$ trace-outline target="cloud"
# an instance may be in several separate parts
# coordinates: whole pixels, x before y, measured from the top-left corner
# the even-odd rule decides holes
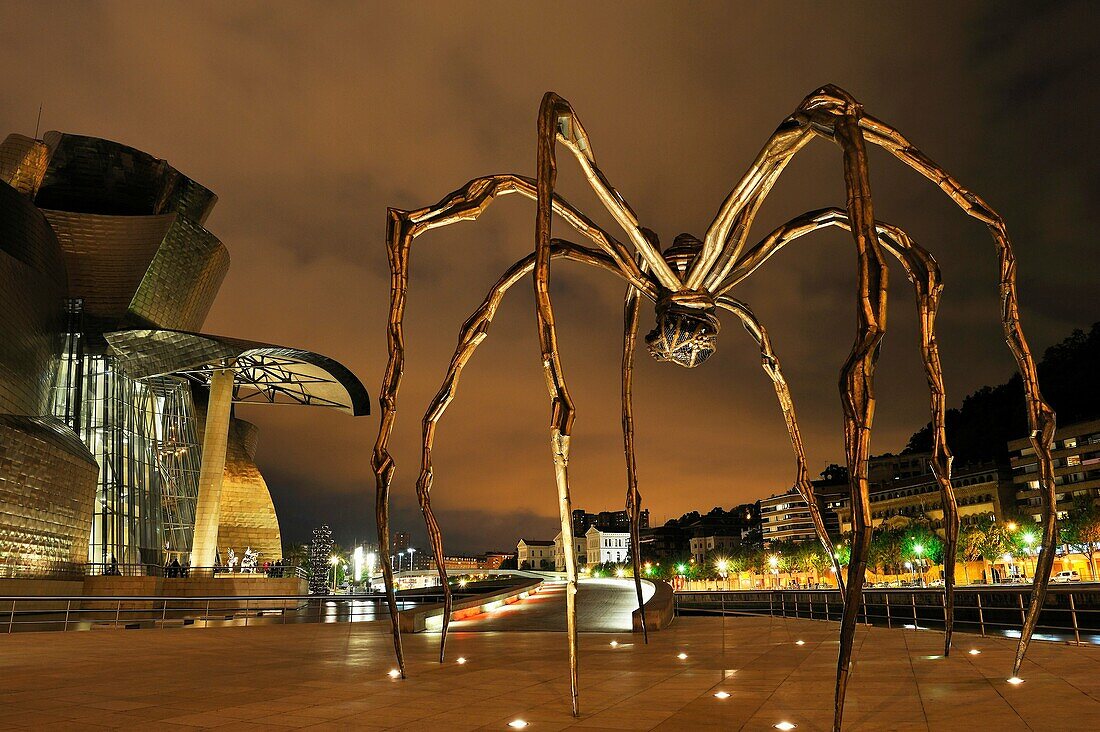
[[[205,329],[318,350],[350,366],[375,394],[384,369],[388,273],[383,243],[385,207],[423,207],[478,174],[534,171],[534,116],[543,91],[552,88],[575,102],[605,172],[666,243],[682,230],[702,235],[720,203],[780,120],[815,87],[831,81],[847,88],[998,207],[1017,238],[1024,322],[1036,351],[1098,317],[1094,301],[1097,216],[1096,151],[1090,142],[1100,74],[1088,35],[1087,3],[1065,3],[1043,11],[954,4],[747,7],[724,4],[484,4],[459,11],[449,4],[113,4],[8,7],[0,59],[11,72],[0,92],[2,129],[30,133],[39,102],[44,103],[43,128],[104,136],[167,158],[221,197],[208,225],[228,246],[234,263]],[[552,533],[556,509],[547,432],[548,402],[539,363],[530,282],[510,294],[439,430],[435,503],[458,551],[509,547],[521,531]],[[690,373],[638,356],[637,419],[641,488],[655,520],[766,496],[789,487],[794,472],[782,420],[751,340],[728,322],[716,358]],[[407,320],[408,366],[392,448],[397,461],[394,527],[414,528],[421,414],[440,384],[460,326],[504,268],[531,250],[533,208],[517,199],[498,202],[479,222],[428,234],[415,244]],[[834,231],[800,241],[779,255],[738,290],[769,327],[795,394],[812,468],[843,455],[836,377],[854,338],[855,257],[846,235]],[[932,185],[878,150],[871,153],[877,216],[904,226],[939,258],[948,282],[940,328],[947,383],[954,400],[983,383],[999,383],[1014,368],[999,327],[996,256],[982,226],[960,214]],[[355,420],[318,410],[247,407],[241,414],[261,426],[260,464],[272,487],[287,538],[307,538],[310,527],[326,520],[344,541],[372,533],[373,477],[368,467],[378,416]],[[619,424],[621,282],[565,263],[553,270],[563,360],[578,409],[573,466],[575,505],[593,510],[619,508],[626,490]],[[874,450],[896,450],[928,417],[910,291],[900,270],[892,273],[890,322],[880,367]],[[803,210],[844,203],[839,151],[818,141],[791,163],[754,228],[758,236]],[[558,188],[601,223],[612,224],[571,162],[562,160]]]

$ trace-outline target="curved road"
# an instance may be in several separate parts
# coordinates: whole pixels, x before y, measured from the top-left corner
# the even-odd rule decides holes
[[[565,582],[546,582],[541,591],[525,599],[472,618],[451,623],[450,628],[454,632],[485,631],[550,631],[565,632]],[[586,579],[579,582],[577,601],[578,629],[582,632],[629,632],[632,628],[632,613],[637,607],[637,599],[633,579]],[[652,584],[643,582],[643,597],[647,601],[654,591]]]

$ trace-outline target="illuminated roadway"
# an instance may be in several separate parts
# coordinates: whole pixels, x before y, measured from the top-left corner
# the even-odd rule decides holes
[[[452,622],[449,627],[453,631],[566,631],[565,606],[565,584],[561,582],[546,582],[541,590],[525,599],[466,620]],[[582,632],[622,632],[632,630],[632,613],[637,607],[637,598],[633,580],[607,579],[580,580],[577,599],[578,628]],[[643,582],[643,596],[647,601],[655,590],[649,582]]]

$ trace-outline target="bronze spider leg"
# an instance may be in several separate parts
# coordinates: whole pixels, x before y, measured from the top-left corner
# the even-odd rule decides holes
[[[833,136],[842,148],[844,175],[847,193],[847,208],[858,257],[857,335],[850,355],[841,371],[839,382],[845,426],[845,447],[850,479],[852,519],[852,548],[842,616],[835,699],[834,732],[840,732],[846,688],[851,669],[851,658],[871,536],[869,494],[867,475],[871,429],[874,413],[874,370],[886,325],[888,272],[875,227],[865,144],[858,126],[862,108],[850,97],[840,97],[843,104],[829,110],[834,117]]]
[[[641,575],[640,544],[640,523],[641,497],[638,488],[634,444],[634,432],[632,400],[633,372],[640,311],[639,292],[634,286],[628,284],[624,305],[624,334],[622,364],[622,425],[627,474],[626,506],[630,523],[631,554],[635,588],[638,602],[640,621],[644,643],[648,645],[648,632],[645,615]]]
[[[930,392],[931,419],[934,437],[931,465],[940,490],[944,513],[945,557],[950,557],[953,566],[960,524],[956,498],[951,481],[952,456],[946,442],[945,431],[946,398],[934,325],[943,288],[939,267],[932,255],[914,242],[898,227],[881,222],[875,222],[883,246],[902,263],[914,288],[918,311],[922,359]],[[828,226],[850,229],[847,213],[839,208],[828,208],[806,213],[781,226],[745,254],[720,292],[727,292],[750,275],[782,247],[800,237]],[[954,615],[954,571],[945,571],[945,655],[949,655]]]
[[[1030,432],[1030,441],[1039,462],[1039,482],[1042,487],[1044,510],[1042,550],[1037,557],[1031,596],[1013,666],[1013,676],[1018,675],[1044,604],[1058,539],[1056,493],[1051,450],[1056,426],[1054,411],[1043,398],[1039,387],[1036,367],[1020,323],[1016,276],[1016,262],[1004,220],[978,196],[915,147],[894,128],[870,116],[865,116],[859,121],[868,141],[884,148],[901,161],[935,183],[967,214],[985,223],[996,245],[1000,268],[1001,319],[1006,341],[1015,358],[1025,390]]]
[[[590,185],[603,205],[629,237],[649,270],[661,285],[675,292],[681,288],[681,283],[660,253],[659,248],[640,226],[637,216],[622,196],[612,185],[597,165],[589,138],[575,111],[569,102],[552,91],[544,95],[540,109],[540,125],[545,114],[545,131],[540,126],[540,145],[544,139],[549,146],[550,176],[556,175],[553,143],[559,139],[575,157],[582,169]]]
[[[716,301],[719,306],[737,315],[741,320],[746,330],[757,343],[761,350],[762,367],[772,381],[785,421],[796,460],[796,486],[809,508],[819,541],[829,557],[842,594],[844,590],[843,574],[834,547],[825,527],[812,484],[809,479],[804,448],[798,424],[792,396],[766,330],[746,303],[727,296],[719,296]]]
[[[506,292],[534,269],[535,255],[532,253],[509,268],[492,287],[479,307],[465,322],[461,328],[457,346],[442,384],[426,411],[422,421],[423,446],[421,471],[417,483],[417,495],[428,526],[432,550],[439,568],[444,566],[442,538],[430,502],[430,493],[433,483],[432,456],[438,424],[456,395],[462,372],[480,344],[488,337],[488,331]],[[612,259],[604,253],[562,240],[554,239],[551,243],[551,256],[575,261],[605,269],[625,278]],[[440,644],[440,660],[443,660],[451,614],[451,601],[449,592],[444,595],[444,610]],[[655,297],[656,288],[650,285],[649,292]],[[445,572],[440,578],[445,582]]]
[[[573,715],[578,716],[576,597],[577,586],[575,549],[572,540],[571,502],[568,475],[569,448],[574,409],[559,358],[552,303],[549,288],[550,269],[551,207],[556,177],[555,147],[559,138],[573,152],[597,195],[631,238],[638,254],[649,265],[653,278],[672,291],[681,290],[681,283],[654,245],[643,233],[633,212],[596,165],[588,137],[570,104],[554,92],[546,92],[541,103],[537,123],[537,200],[535,224],[535,254],[534,284],[541,355],[551,402],[551,442],[559,504],[567,580],[566,595],[567,631],[569,638],[570,677]]]
[[[398,392],[404,368],[403,320],[408,288],[409,258],[412,240],[430,229],[463,221],[475,220],[499,196],[517,193],[531,199],[537,198],[537,188],[532,179],[512,174],[478,177],[446,196],[435,205],[411,211],[390,208],[387,213],[387,250],[391,275],[391,294],[387,336],[389,358],[380,391],[381,419],[371,461],[376,480],[376,518],[379,535],[379,553],[385,560],[389,551],[388,507],[395,463],[388,449],[389,440],[396,418]],[[590,240],[613,260],[631,282],[642,287],[649,287],[649,280],[639,269],[631,253],[621,244],[563,199],[555,195],[552,200],[553,211]],[[402,678],[405,673],[392,568],[387,560],[382,565],[387,594],[395,652]],[[444,595],[449,596],[449,585],[443,584]]]

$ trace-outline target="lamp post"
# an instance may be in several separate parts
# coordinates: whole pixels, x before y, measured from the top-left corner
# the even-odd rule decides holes
[[[915,576],[913,572],[913,564],[907,560],[904,564],[904,567],[910,572],[911,578],[911,582],[915,582]]]
[[[779,587],[779,560],[778,556],[773,554],[768,557],[768,564],[774,575],[774,586],[777,590]]]
[[[338,566],[341,562],[341,560],[338,556],[334,555],[330,558],[330,562],[333,568],[332,592],[334,595],[336,591],[337,575]]]
[[[1032,546],[1035,542],[1036,536],[1031,532],[1026,532],[1021,536],[1025,546],[1026,555],[1031,556]],[[1027,565],[1025,560],[1024,571],[1024,580],[1027,581]]]
[[[924,580],[923,557],[924,548],[922,544],[917,544],[912,547],[917,558],[917,563],[920,579],[919,585],[923,587],[924,585]]]
[[[722,580],[726,582],[726,589],[729,590],[728,573],[729,562],[726,559],[717,560],[716,567]]]
[[[416,550],[410,547],[407,551],[409,556],[409,570],[412,571],[413,569],[413,555]]]

